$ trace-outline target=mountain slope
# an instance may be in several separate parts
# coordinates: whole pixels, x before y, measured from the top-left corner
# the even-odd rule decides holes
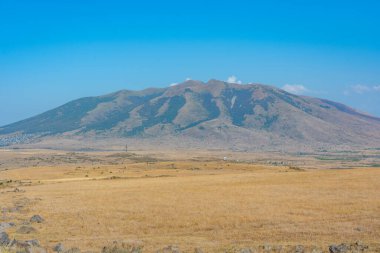
[[[137,139],[175,137],[185,137],[191,143],[199,141],[217,142],[222,146],[229,147],[240,145],[246,147],[272,145],[344,145],[375,145],[380,142],[380,119],[358,112],[353,109],[338,103],[322,99],[294,95],[274,87],[256,84],[241,85],[212,80],[206,83],[191,80],[168,88],[156,89],[149,89],[141,91],[121,91],[103,96],[78,99],[57,108],[31,118],[0,128],[0,135],[19,134],[32,134],[38,136],[58,136],[64,134],[68,136],[133,138]]]

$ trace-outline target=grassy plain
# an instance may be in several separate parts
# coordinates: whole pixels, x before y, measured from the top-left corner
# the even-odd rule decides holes
[[[323,247],[332,243],[363,241],[370,244],[380,242],[380,170],[370,166],[345,169],[329,169],[325,160],[294,160],[305,166],[294,167],[276,162],[276,166],[268,163],[248,162],[247,158],[255,155],[243,154],[237,159],[222,160],[224,156],[239,156],[235,154],[214,153],[208,157],[206,153],[174,152],[156,155],[144,153],[132,154],[110,152],[98,153],[73,153],[39,150],[33,151],[1,151],[2,167],[0,174],[0,205],[2,212],[1,221],[14,221],[17,226],[6,230],[10,235],[18,239],[39,239],[41,244],[51,247],[62,241],[67,247],[74,246],[86,250],[96,250],[116,240],[122,240],[136,244],[142,244],[148,252],[173,244],[188,252],[198,246],[208,252],[218,251],[232,246],[243,247],[267,244],[294,245],[315,245]],[[39,214],[46,220],[42,223],[32,225],[38,231],[27,235],[17,233],[17,228],[35,214]],[[333,163],[332,168],[341,166]]]

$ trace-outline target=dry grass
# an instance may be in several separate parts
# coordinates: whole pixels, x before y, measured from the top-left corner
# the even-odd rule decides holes
[[[176,243],[184,250],[198,247],[213,251],[233,245],[246,246],[268,243],[281,244],[304,244],[325,245],[336,242],[350,242],[361,240],[370,243],[377,243],[380,236],[380,170],[373,168],[342,170],[310,170],[302,171],[281,167],[272,167],[240,163],[230,163],[219,161],[198,162],[186,161],[173,162],[139,163],[127,162],[123,164],[94,166],[89,164],[25,168],[0,172],[0,179],[14,179],[31,182],[31,186],[19,187],[26,192],[10,192],[10,187],[1,189],[0,202],[2,208],[11,207],[20,202],[24,203],[24,208],[17,212],[7,213],[1,218],[14,221],[18,224],[35,214],[41,214],[46,220],[43,224],[34,225],[38,233],[26,236],[15,233],[16,228],[9,230],[11,235],[21,239],[33,237],[40,240],[43,245],[53,245],[58,242],[90,250],[98,249],[115,240],[126,240],[134,242],[141,242],[148,251]]]

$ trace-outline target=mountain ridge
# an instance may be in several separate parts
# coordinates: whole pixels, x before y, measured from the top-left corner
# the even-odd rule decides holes
[[[212,142],[217,141],[227,148],[232,145],[257,146],[274,145],[287,146],[295,143],[315,146],[322,145],[356,145],[373,146],[380,141],[380,118],[365,114],[343,104],[324,99],[295,95],[275,87],[261,84],[235,84],[212,79],[206,82],[191,80],[166,88],[150,88],[138,91],[122,90],[101,96],[80,98],[38,115],[0,128],[0,135],[31,134],[41,137],[66,135],[64,136],[103,137],[144,139],[182,136],[192,140],[188,143],[208,140]]]

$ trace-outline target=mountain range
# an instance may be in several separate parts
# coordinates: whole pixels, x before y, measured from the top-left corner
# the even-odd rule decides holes
[[[380,146],[380,118],[362,113],[342,104],[324,99],[295,95],[275,87],[258,84],[239,84],[213,80],[206,82],[190,80],[167,88],[151,88],[139,91],[124,90],[102,96],[81,98],[36,116],[0,128],[0,137],[5,138],[12,136],[29,136],[36,143],[48,138],[52,138],[113,139],[140,140],[146,143],[152,140],[159,143],[189,147],[258,149],[263,148],[312,147],[361,146],[365,147]]]

